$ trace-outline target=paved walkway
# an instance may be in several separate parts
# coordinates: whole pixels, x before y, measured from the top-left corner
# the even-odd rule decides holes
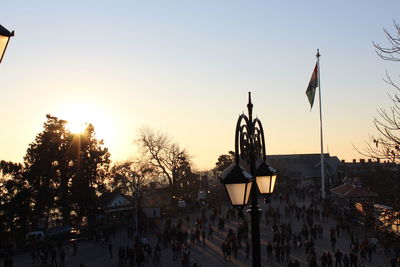
[[[107,247],[95,246],[94,241],[85,241],[79,243],[77,255],[73,257],[73,251],[72,246],[68,246],[64,247],[66,254],[66,267],[79,267],[82,263],[87,267],[118,266],[118,258],[117,251],[119,246],[133,246],[133,241],[127,238],[127,232],[123,229],[118,229],[115,239],[112,239],[113,249],[113,258],[110,258]],[[232,253],[231,259],[226,261],[222,255],[221,246],[226,237],[227,229],[232,228],[235,233],[239,220],[237,219],[226,223],[224,233],[217,233],[217,226],[214,227],[213,240],[206,239],[205,246],[199,245],[192,245],[190,259],[191,264],[196,263],[202,267],[221,266],[252,266],[250,251],[250,259],[246,259],[244,249],[239,250],[237,259],[234,258]],[[264,215],[260,224],[261,234],[262,266],[287,266],[287,261],[279,263],[267,261],[267,253],[266,248],[267,242],[272,241],[272,233],[271,224],[266,228]],[[320,262],[320,257],[323,251],[330,251],[330,242],[328,238],[328,229],[337,223],[332,219],[328,219],[324,222],[315,222],[324,225],[324,238],[315,240],[315,249],[317,257],[317,261]],[[377,253],[373,258],[371,263],[365,261],[364,266],[369,267],[390,266],[388,257],[384,256],[382,247],[378,245]],[[161,245],[162,250],[161,255],[161,266],[181,266],[181,261],[173,261],[172,252],[170,247],[166,249]],[[32,260],[29,253],[14,256],[14,266],[20,267],[39,266],[38,263],[32,265]],[[284,216],[283,207],[279,207],[282,215],[281,223],[286,223],[290,221],[294,232],[298,232],[303,223],[301,220],[299,223],[293,215],[291,219]],[[344,253],[350,253],[349,246],[350,242],[348,237],[343,234],[337,240],[336,248],[338,248]],[[298,259],[302,266],[308,266],[305,257],[305,253],[303,248],[297,249],[291,249],[291,259]],[[179,218],[183,219],[183,228],[194,229],[194,222],[196,217],[200,217],[200,213],[192,213],[189,224],[186,224],[185,219],[186,215],[171,220],[175,224]],[[156,242],[156,237],[152,235],[148,237],[153,249]],[[141,266],[155,266],[151,260]],[[272,204],[273,207],[278,207],[279,203],[275,200]],[[227,206],[222,207],[222,214],[225,214]],[[162,232],[164,225],[163,220],[159,226]],[[260,204],[261,208],[265,211],[265,204]],[[363,233],[360,233],[359,240],[363,239]],[[302,205],[302,202],[297,202],[297,205]],[[247,213],[248,221],[251,222]],[[250,232],[248,237],[252,238]]]

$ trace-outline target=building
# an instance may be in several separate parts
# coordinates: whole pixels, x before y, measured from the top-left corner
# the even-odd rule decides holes
[[[330,189],[332,203],[335,208],[344,212],[348,214],[356,210],[356,208],[362,212],[365,206],[373,206],[374,199],[377,195],[373,192],[366,189],[362,187],[362,184],[359,178],[351,179],[346,177],[343,184]]]
[[[116,219],[129,214],[133,213],[134,209],[134,200],[127,196],[117,191],[112,192],[106,192],[100,196],[98,201],[98,205],[102,213],[103,213],[109,217],[112,217]]]
[[[379,172],[385,170],[390,172],[396,177],[400,177],[400,165],[392,162],[384,161],[383,162],[378,159],[376,162],[371,159],[361,159],[357,162],[354,158],[352,162],[346,162],[342,161],[341,169],[346,176],[355,177],[362,177]]]
[[[321,182],[321,154],[289,154],[287,155],[268,155],[267,160],[269,164],[279,171],[279,176],[287,178],[292,181],[296,185],[302,187],[310,185],[315,185],[320,186]],[[329,185],[337,183],[341,162],[336,156],[332,156],[328,153],[324,153],[325,177],[325,184],[328,189]]]
[[[171,203],[172,205],[171,195],[170,191],[168,187],[164,188],[159,188],[145,191],[142,198],[141,202],[141,206],[143,210],[149,218],[158,218],[164,215],[168,215],[170,213]]]

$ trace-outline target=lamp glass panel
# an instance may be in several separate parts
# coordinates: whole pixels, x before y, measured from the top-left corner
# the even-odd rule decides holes
[[[256,179],[257,185],[261,194],[267,194],[271,193],[270,190],[271,176],[257,176]]]
[[[225,184],[229,197],[232,203],[232,205],[237,206],[247,205],[250,194],[252,183],[253,182],[249,182],[248,184],[247,182],[247,190],[246,187],[246,183],[229,184]],[[246,197],[245,194],[245,190],[246,192]]]
[[[251,192],[252,184],[252,182],[249,182],[247,185],[247,187],[245,199],[245,204],[246,206],[249,200],[249,197]]]
[[[277,177],[277,175],[272,175],[271,184],[271,194],[274,190],[274,188]]]
[[[4,54],[5,50],[8,40],[11,37],[8,37],[0,35],[0,62]]]
[[[269,194],[273,192],[276,180],[277,175],[273,175],[271,176],[257,176],[256,179],[257,185],[261,194]]]

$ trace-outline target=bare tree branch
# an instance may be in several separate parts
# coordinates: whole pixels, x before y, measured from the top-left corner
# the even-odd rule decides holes
[[[152,129],[143,127],[139,131],[138,138],[134,141],[139,147],[142,154],[143,159],[149,162],[149,164],[156,169],[166,177],[168,181],[170,186],[174,185],[179,178],[179,170],[182,163],[181,159],[184,158],[188,161],[190,158],[185,150],[180,148],[178,144],[172,142],[170,137],[164,133],[159,132],[155,133]]]

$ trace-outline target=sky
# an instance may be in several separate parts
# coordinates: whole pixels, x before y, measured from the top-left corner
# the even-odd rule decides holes
[[[145,126],[166,133],[191,155],[195,170],[206,170],[214,167],[218,156],[234,149],[234,137],[237,118],[246,108],[248,91],[252,92],[253,112],[262,121],[266,138],[267,154],[287,154],[320,153],[319,111],[317,98],[311,111],[305,92],[316,61],[316,49],[320,49],[320,57],[324,151],[347,161],[363,158],[353,147],[363,148],[370,135],[377,134],[372,122],[379,108],[389,108],[391,103],[388,94],[396,92],[383,81],[387,71],[396,80],[399,76],[399,65],[381,60],[375,53],[372,42],[387,45],[383,29],[394,32],[393,20],[400,21],[400,1],[394,1],[311,1],[160,1],[77,1],[6,1],[2,2],[1,25],[15,32],[0,66],[0,160],[22,162],[28,146],[41,130],[48,114],[76,123],[90,122],[94,125],[98,138],[103,139],[110,152],[114,163],[137,157],[137,149],[133,142],[140,128]]]

